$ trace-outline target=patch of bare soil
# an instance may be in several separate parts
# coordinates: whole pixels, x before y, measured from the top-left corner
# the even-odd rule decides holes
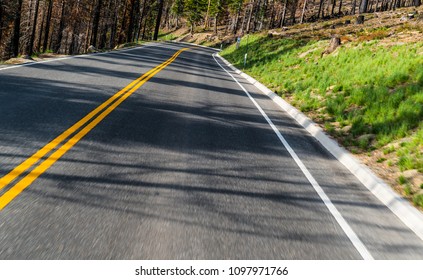
[[[421,187],[420,187],[423,183],[423,175],[417,170],[409,170],[401,172],[399,168],[393,163],[398,160],[395,152],[390,153],[386,154],[383,152],[386,147],[378,149],[368,153],[358,153],[354,155],[359,158],[361,162],[367,166],[388,184],[394,188],[398,193],[404,196],[409,199],[412,197],[404,191],[404,186],[401,185],[398,179],[400,176],[404,176],[408,183],[411,188],[411,193],[417,193],[421,192]],[[403,142],[408,139],[402,139],[388,145],[389,146],[397,147]],[[423,208],[420,207],[420,210],[423,210]]]
[[[280,37],[317,40],[328,39],[335,35],[341,36],[342,43],[354,41],[366,41],[376,39],[382,40],[382,43],[389,44],[395,44],[411,42],[420,42],[423,38],[423,6],[417,7],[410,7],[379,13],[364,14],[365,20],[363,24],[356,24],[356,16],[347,16],[340,18],[324,21],[320,21],[312,23],[308,23],[271,30],[268,33],[276,37]]]
[[[15,58],[12,58],[4,62],[5,65],[14,65],[23,64],[27,63],[45,61],[60,58],[67,57],[67,55],[63,55],[59,54],[47,53],[49,54],[42,54],[37,57],[33,57],[33,58],[27,56]]]

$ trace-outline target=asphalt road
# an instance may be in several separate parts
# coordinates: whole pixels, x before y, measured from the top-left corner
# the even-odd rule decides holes
[[[0,191],[0,203],[10,192],[15,194],[0,212],[0,259],[360,259],[365,257],[351,240],[359,240],[370,256],[376,259],[423,259],[423,242],[411,231],[312,137],[269,99],[241,77],[232,73],[269,117],[335,207],[351,231],[346,231],[328,208],[256,106],[243,90],[214,60],[212,50],[200,48],[185,50],[169,63],[168,59],[184,46],[170,43],[150,45],[128,51],[80,57],[0,71],[0,174],[3,178],[12,170],[122,89],[145,73],[150,73],[149,79],[95,124],[70,146],[62,145],[85,128],[80,128],[21,174]],[[48,162],[52,164],[40,172],[37,167]],[[65,148],[62,156],[53,153]],[[24,182],[30,182],[17,191]]]

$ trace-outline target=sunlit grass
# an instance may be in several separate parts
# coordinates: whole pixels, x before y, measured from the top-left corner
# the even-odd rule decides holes
[[[339,139],[354,152],[367,152],[379,148],[386,155],[395,153],[396,161],[388,160],[386,164],[395,165],[402,171],[413,169],[423,172],[423,42],[415,43],[404,43],[390,46],[380,45],[378,39],[386,38],[386,29],[376,29],[365,34],[366,40],[341,45],[334,53],[322,56],[322,53],[328,45],[328,41],[310,41],[281,38],[269,38],[264,35],[250,35],[243,38],[239,49],[233,45],[223,50],[222,55],[236,66],[256,78],[283,97],[288,97],[291,103],[304,112],[309,112],[323,120],[322,124],[328,132]],[[389,144],[401,139],[407,139],[400,147],[396,148]],[[349,125],[348,133],[344,133],[339,129]],[[248,53],[247,62],[244,66],[244,53]],[[415,203],[419,204],[422,198],[415,198]],[[337,128],[333,125],[334,121],[341,126]],[[371,138],[359,137],[364,135],[371,135]]]
[[[336,121],[341,122],[345,125],[352,125],[351,133],[354,138],[364,134],[376,134],[375,147],[382,147],[392,141],[406,136],[416,129],[423,118],[423,56],[416,53],[423,48],[423,43],[412,44],[387,47],[379,47],[369,43],[356,43],[347,47],[342,46],[335,53],[321,58],[321,54],[325,48],[328,42],[302,41],[287,39],[270,40],[262,35],[248,35],[248,48],[246,36],[242,41],[239,50],[233,45],[223,51],[222,55],[231,61],[238,67],[258,78],[262,82],[281,95],[292,95],[294,104],[303,111],[317,110],[324,107],[324,112],[330,116],[329,122]],[[248,50],[248,61],[244,68],[244,55]]]

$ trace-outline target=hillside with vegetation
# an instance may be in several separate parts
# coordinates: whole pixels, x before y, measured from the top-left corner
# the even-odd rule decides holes
[[[361,25],[345,24],[354,19],[347,17],[321,23],[300,25],[284,30],[273,30],[269,32],[244,36],[238,49],[235,43],[224,50],[221,54],[239,68],[256,78],[306,114],[395,188],[399,192],[419,206],[423,206],[423,32],[423,18],[417,15],[423,14],[423,8],[418,10],[402,9],[392,13],[366,15],[367,23]],[[340,38],[341,45],[335,49],[331,49],[331,40],[335,37]],[[244,65],[244,59],[246,52],[248,59]]]

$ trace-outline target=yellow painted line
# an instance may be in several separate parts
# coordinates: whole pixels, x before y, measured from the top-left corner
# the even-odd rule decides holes
[[[178,55],[189,48],[184,48],[175,53],[170,59],[158,66],[148,72],[116,94],[89,114],[69,129],[48,144],[5,176],[1,180],[8,176],[9,183],[15,179],[10,179],[12,176],[17,177],[41,159],[43,153],[46,154],[66,139],[65,135],[69,136],[88,121],[99,112],[106,107],[108,108],[105,110],[58,149],[39,165],[35,168],[21,180],[18,182],[0,198],[0,211],[6,206],[17,196],[58,160],[77,143],[99,123],[125,100],[146,82],[176,59]],[[116,100],[118,100],[109,107],[106,106]]]
[[[101,111],[112,103],[128,90],[147,77],[158,68],[180,53],[179,50],[168,60],[160,65],[150,70],[140,77],[132,82],[124,88],[111,97],[102,104],[92,111],[87,115],[64,132],[54,139],[23,162],[17,166],[11,171],[0,179],[0,190],[4,188],[19,176],[30,168],[46,155],[50,152],[55,148],[67,138],[79,129]]]

